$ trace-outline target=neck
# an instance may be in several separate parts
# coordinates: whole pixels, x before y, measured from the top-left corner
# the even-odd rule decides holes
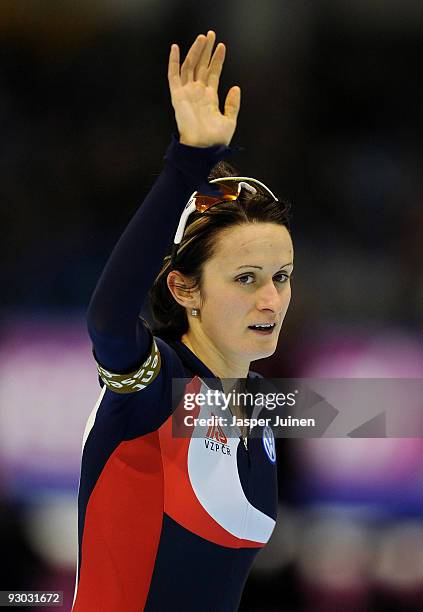
[[[202,339],[194,337],[189,331],[181,337],[181,341],[219,378],[228,379],[247,378],[249,369],[249,362],[240,363],[239,358],[232,358],[222,354],[218,349],[207,340],[203,341]]]

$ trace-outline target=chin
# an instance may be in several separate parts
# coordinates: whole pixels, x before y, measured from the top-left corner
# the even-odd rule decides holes
[[[253,351],[249,352],[249,357],[250,361],[254,361],[270,357],[271,356],[276,352],[277,344],[276,342],[276,344],[268,347],[267,349],[263,347],[260,351]]]

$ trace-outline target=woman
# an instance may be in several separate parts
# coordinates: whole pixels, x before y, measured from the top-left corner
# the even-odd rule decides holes
[[[214,51],[215,33],[198,36],[180,67],[178,45],[171,45],[168,78],[179,133],[167,150],[164,169],[117,244],[96,287],[88,311],[88,327],[103,389],[89,418],[84,437],[79,498],[79,558],[74,612],[236,610],[254,557],[269,539],[275,523],[277,502],[275,455],[271,431],[247,440],[248,429],[195,427],[187,438],[172,437],[172,414],[175,404],[171,386],[174,378],[187,378],[190,392],[206,391],[209,379],[228,389],[227,379],[250,379],[249,362],[273,354],[289,301],[293,251],[287,224],[287,210],[266,187],[254,179],[221,178],[235,173],[223,159],[228,156],[240,105],[240,88],[232,87],[227,96],[223,115],[219,110],[218,85],[226,49],[221,42]],[[156,324],[154,336],[139,313],[150,288],[150,305]],[[212,406],[196,407],[195,415],[210,416]]]

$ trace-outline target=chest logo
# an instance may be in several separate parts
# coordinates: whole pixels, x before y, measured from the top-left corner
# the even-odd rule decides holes
[[[264,449],[269,459],[272,463],[276,463],[276,451],[275,440],[272,428],[268,426],[263,428],[263,433],[262,440]]]

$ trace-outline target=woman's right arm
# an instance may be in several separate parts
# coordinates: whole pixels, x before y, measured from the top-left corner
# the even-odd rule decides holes
[[[201,34],[193,44],[180,70],[179,67],[179,48],[172,44],[169,61],[169,84],[180,136],[179,141],[174,137],[166,153],[164,169],[151,190],[131,220],[115,247],[98,282],[90,302],[87,314],[88,329],[98,362],[107,370],[118,373],[132,372],[145,360],[151,349],[152,340],[150,331],[140,323],[139,314],[149,290],[162,266],[163,258],[170,245],[182,211],[191,193],[205,183],[212,167],[230,151],[227,147],[234,133],[239,106],[239,88],[231,88],[225,101],[225,114],[220,114],[217,89],[226,49],[220,42],[212,56],[215,34],[209,31],[207,38]]]

